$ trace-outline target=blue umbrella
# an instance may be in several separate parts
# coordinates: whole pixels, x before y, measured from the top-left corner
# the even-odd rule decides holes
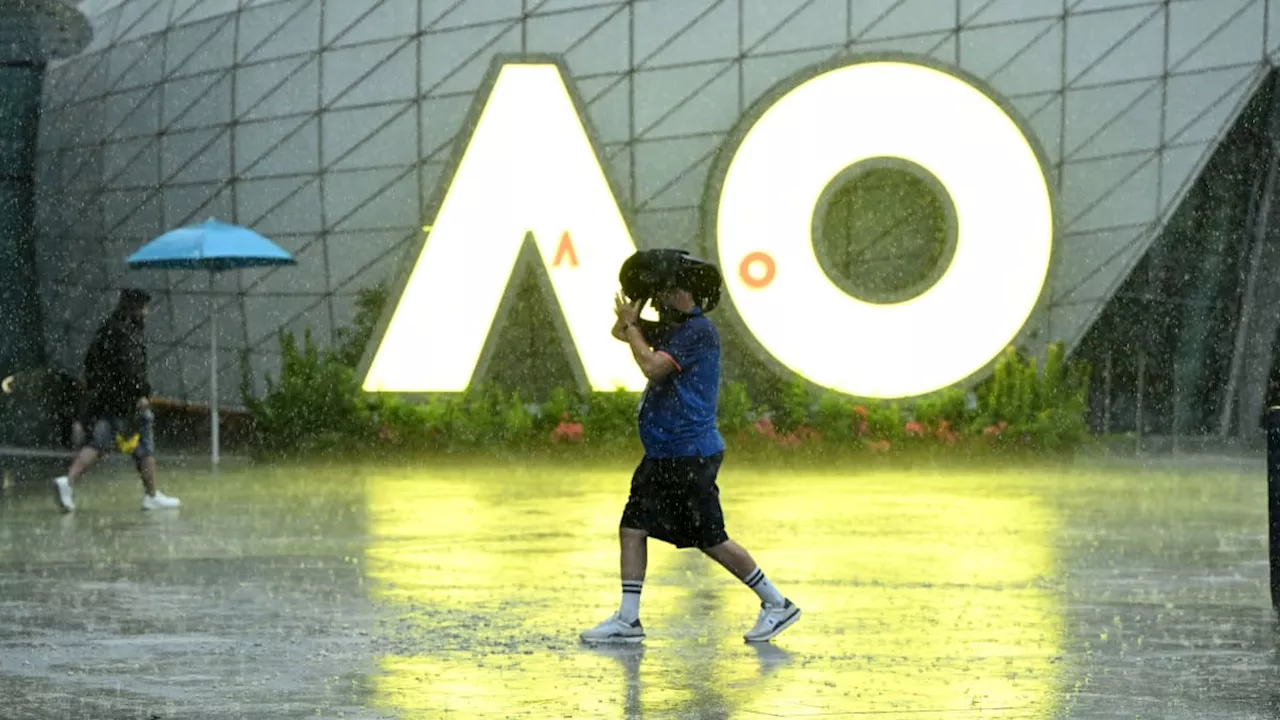
[[[169,269],[204,270],[210,272],[210,286],[212,291],[214,274],[220,271],[296,264],[294,258],[283,249],[252,230],[210,219],[200,225],[180,228],[164,234],[144,246],[130,256],[126,262],[132,269]],[[219,437],[217,381],[217,312],[211,312],[210,372],[211,376],[211,421],[212,461],[215,466],[219,463]]]

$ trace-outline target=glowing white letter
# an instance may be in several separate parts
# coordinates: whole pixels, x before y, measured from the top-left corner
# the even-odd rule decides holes
[[[414,267],[367,372],[363,389],[375,392],[452,392],[465,390],[470,383],[526,235],[532,233],[591,388],[641,390],[645,382],[626,345],[610,337],[618,269],[636,248],[558,66],[548,63],[506,65],[501,68],[445,196],[430,235]]]
[[[1054,231],[1049,191],[1038,157],[1015,121],[983,92],[953,75],[906,62],[869,62],[836,68],[800,84],[763,112],[746,133],[727,167],[715,216],[716,241],[730,299],[747,329],[767,352],[792,371],[820,385],[860,397],[893,398],[922,395],[960,382],[984,367],[1015,339],[1036,305],[1048,272]],[[895,304],[877,305],[849,296],[827,277],[816,256],[812,235],[815,210],[826,188],[843,170],[861,161],[886,157],[904,159],[923,167],[943,183],[955,208],[958,233],[954,257],[944,275],[920,296]]]

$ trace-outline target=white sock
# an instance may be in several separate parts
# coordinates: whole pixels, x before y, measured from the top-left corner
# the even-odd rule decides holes
[[[644,581],[622,581],[622,600],[619,615],[622,620],[629,623],[634,622],[638,619],[641,594]]]
[[[758,566],[743,582],[754,591],[764,604],[771,606],[781,606],[785,604],[785,598],[775,586],[770,582]]]

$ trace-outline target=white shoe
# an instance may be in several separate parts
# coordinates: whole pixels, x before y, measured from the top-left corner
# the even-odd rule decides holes
[[[629,623],[621,619],[620,614],[616,613],[614,615],[594,628],[581,633],[581,641],[589,643],[638,643],[644,640],[645,634],[641,623],[639,619]]]
[[[61,476],[52,481],[55,494],[55,498],[62,511],[68,513],[73,511],[75,507],[73,499],[73,491],[67,476]]]
[[[179,507],[180,503],[179,499],[167,496],[158,491],[153,495],[144,495],[141,507],[144,510],[170,509]]]
[[[796,622],[801,614],[801,610],[787,599],[782,606],[771,606],[763,604],[755,626],[743,636],[747,642],[766,642],[775,637]]]

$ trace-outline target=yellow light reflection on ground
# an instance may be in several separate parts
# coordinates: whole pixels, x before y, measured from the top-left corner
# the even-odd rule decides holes
[[[1047,504],[988,477],[839,476],[757,472],[728,465],[721,480],[730,532],[751,549],[774,582],[806,609],[804,619],[772,645],[754,648],[741,641],[759,606],[753,594],[700,554],[653,543],[641,612],[649,636],[644,648],[593,651],[579,646],[576,633],[612,613],[618,601],[616,528],[630,475],[624,467],[609,472],[444,470],[413,475],[374,474],[366,479],[370,543],[365,564],[371,595],[397,619],[384,635],[385,651],[371,685],[375,705],[405,717],[686,717],[792,716],[842,712],[935,713],[939,717],[1048,717],[1060,682],[1055,670],[1064,630],[1052,548],[1056,520]]]
[[[787,479],[786,493],[766,496],[749,493],[727,504],[727,514],[744,518],[739,535],[744,544],[758,546],[757,558],[783,588],[796,582],[801,589],[790,591],[806,602],[806,625],[780,643],[795,653],[827,653],[838,668],[840,696],[831,709],[915,712],[1006,708],[1048,716],[1057,690],[1056,663],[1064,632],[1061,603],[1054,585],[1052,537],[1057,521],[1037,497],[1003,495],[999,482],[983,477],[914,478],[904,474],[872,477],[812,477]],[[758,711],[789,712],[804,699],[784,691],[768,706],[752,707]],[[811,667],[780,672],[781,687],[804,687]],[[777,525],[751,524],[751,520],[774,517]]]

